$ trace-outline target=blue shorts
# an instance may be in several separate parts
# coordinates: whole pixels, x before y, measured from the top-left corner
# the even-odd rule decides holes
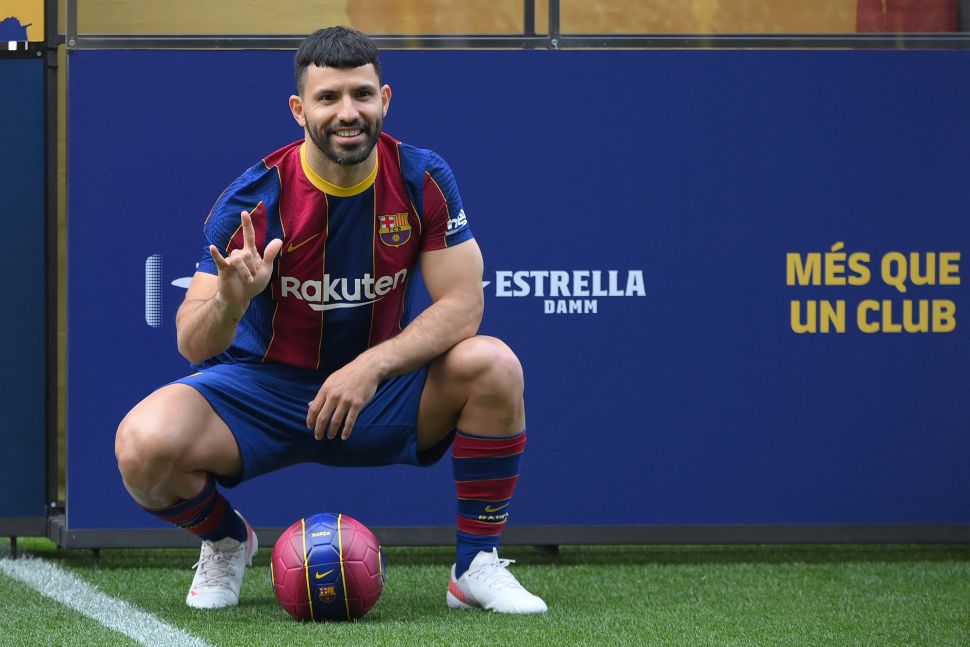
[[[378,466],[396,464],[427,466],[436,463],[451,445],[453,433],[434,446],[422,452],[417,451],[417,419],[420,400],[427,374],[427,367],[381,382],[375,395],[359,414],[349,439],[317,440],[306,426],[308,404],[316,395],[324,379],[319,373],[280,364],[219,364],[175,381],[193,387],[204,397],[228,427],[238,444],[243,466],[242,473],[237,479],[219,478],[221,484],[229,487],[263,474],[298,463],[310,462],[343,467]]]

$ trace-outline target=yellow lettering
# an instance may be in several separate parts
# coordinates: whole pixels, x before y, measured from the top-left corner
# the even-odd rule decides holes
[[[900,293],[906,293],[907,262],[905,256],[898,252],[889,252],[883,256],[881,266],[881,272],[883,281],[888,285],[895,287]]]
[[[849,277],[848,281],[850,285],[865,285],[869,283],[871,277],[871,273],[868,264],[870,260],[870,255],[865,252],[859,252],[849,255],[849,268],[854,274]]]
[[[804,263],[801,255],[797,253],[789,253],[787,256],[787,285],[791,286],[798,285],[821,285],[821,254],[817,253],[813,253],[807,254]]]
[[[816,303],[813,299],[806,302],[806,321],[802,323],[801,316],[801,301],[791,301],[791,309],[790,322],[791,328],[796,334],[812,333],[816,333]]]
[[[913,251],[910,255],[910,280],[913,285],[935,285],[936,281],[936,254],[931,251],[925,255],[925,263],[921,262],[921,254]],[[925,272],[923,267],[921,267],[925,264]]]
[[[882,323],[881,331],[884,333],[898,333],[902,332],[902,326],[898,323],[894,322],[893,317],[893,303],[889,300],[883,300],[881,305]]]
[[[911,299],[903,301],[903,327],[907,333],[924,333],[929,332],[929,302],[926,300],[920,300],[915,303],[918,308],[918,321],[913,321],[914,303]]]
[[[959,270],[960,252],[941,252],[939,260],[939,285],[960,285],[960,278],[958,274]]]
[[[953,331],[956,327],[955,313],[956,309],[955,302],[948,300],[934,300],[932,309],[933,313],[933,333],[948,333]]]
[[[827,334],[830,330],[830,323],[837,333],[845,333],[845,301],[841,300],[835,302],[835,308],[827,299],[820,302],[821,309],[820,318],[820,331]]]
[[[845,333],[845,301],[840,300],[833,302],[826,300],[808,300],[804,302],[805,309],[804,318],[802,314],[802,301],[791,301],[790,324],[793,331],[799,334],[822,332],[827,333],[833,331],[841,333]]]
[[[878,312],[879,308],[879,302],[872,300],[865,300],[859,303],[857,310],[857,325],[860,331],[864,333],[870,334],[879,332],[879,327],[878,323],[870,322],[868,315],[869,311]]]
[[[841,251],[844,247],[844,242],[840,241],[832,245],[830,252],[825,254],[825,285],[846,285],[846,280],[844,274],[845,270],[846,254]]]

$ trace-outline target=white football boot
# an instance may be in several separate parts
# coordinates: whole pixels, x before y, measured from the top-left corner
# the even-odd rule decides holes
[[[252,565],[252,559],[258,548],[257,538],[252,528],[239,513],[235,512],[244,522],[248,538],[243,543],[229,537],[216,541],[207,540],[203,542],[199,560],[193,567],[196,571],[191,587],[186,598],[186,604],[191,607],[209,609],[237,606],[245,568]]]
[[[459,578],[455,579],[455,568],[453,564],[446,601],[449,608],[468,609],[479,608],[500,613],[521,614],[543,613],[547,611],[547,606],[544,601],[526,590],[506,568],[515,560],[499,559],[495,548],[491,552],[481,551],[477,554],[467,571]]]

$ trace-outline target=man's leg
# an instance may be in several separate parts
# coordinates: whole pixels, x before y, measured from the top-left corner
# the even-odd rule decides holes
[[[216,488],[215,475],[234,477],[241,472],[242,465],[237,444],[228,428],[197,390],[182,384],[173,384],[158,390],[141,402],[125,417],[117,431],[115,449],[119,467],[125,486],[138,504],[157,517],[186,529],[204,541],[194,582],[187,597],[188,605],[203,608],[215,608],[236,605],[244,568],[250,563],[257,546],[253,531]]]
[[[506,569],[509,560],[499,560],[497,554],[501,531],[506,523],[525,445],[524,378],[519,360],[505,344],[494,338],[480,336],[461,342],[430,365],[418,417],[418,450],[431,447],[455,430],[452,460],[458,500],[458,520],[456,560],[447,598],[449,606],[459,608],[480,607],[501,612],[518,613],[545,612],[546,606],[542,600],[524,590]]]

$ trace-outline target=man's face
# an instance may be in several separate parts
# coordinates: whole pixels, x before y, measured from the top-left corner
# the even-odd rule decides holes
[[[295,108],[291,98],[291,105],[298,122],[305,126],[311,140],[324,155],[338,165],[356,165],[366,160],[377,143],[390,98],[389,86],[379,86],[379,80],[372,63],[356,68],[308,67],[302,96]]]

